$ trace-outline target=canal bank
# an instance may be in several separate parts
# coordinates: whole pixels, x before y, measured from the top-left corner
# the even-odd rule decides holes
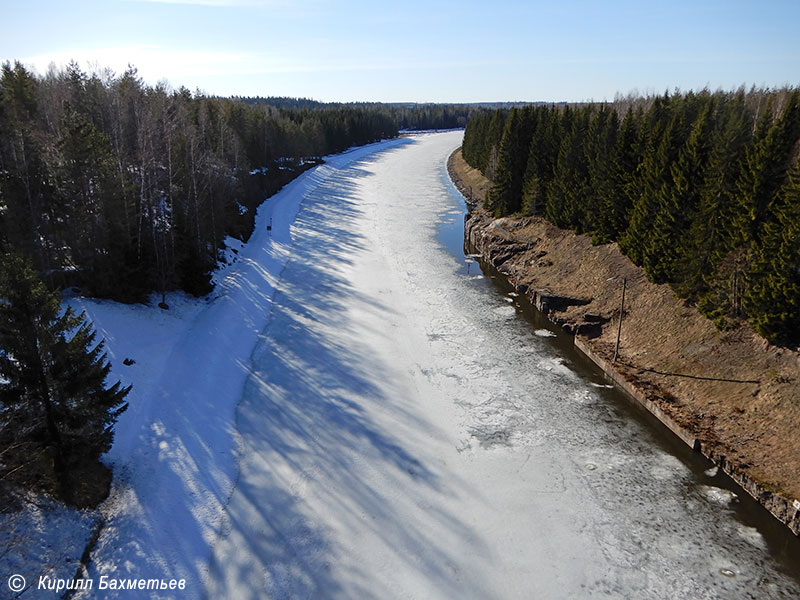
[[[800,415],[796,401],[800,371],[796,352],[768,347],[743,325],[733,332],[718,333],[709,322],[674,296],[668,286],[655,286],[617,250],[616,245],[592,246],[588,238],[558,229],[540,219],[522,218],[493,219],[478,208],[465,217],[465,237],[474,248],[552,321],[575,335],[575,347],[607,373],[611,379],[691,447],[700,450],[796,535],[800,532],[797,498]],[[484,177],[464,163],[457,151],[448,162],[450,175],[473,206],[478,206],[489,187]],[[613,361],[620,311],[621,282],[625,280],[628,290],[619,360]]]

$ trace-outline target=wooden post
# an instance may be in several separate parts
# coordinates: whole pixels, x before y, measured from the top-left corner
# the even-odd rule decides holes
[[[618,331],[614,355],[612,362],[616,362],[619,352],[620,341],[621,333],[621,329],[624,312],[624,306],[626,287],[626,278],[623,278],[622,283],[622,287],[621,304],[618,327]]]

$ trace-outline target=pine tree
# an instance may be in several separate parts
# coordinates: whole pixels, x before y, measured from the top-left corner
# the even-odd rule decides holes
[[[70,307],[61,312],[58,294],[48,291],[27,260],[18,255],[4,255],[0,273],[0,371],[0,404],[3,422],[15,424],[16,441],[27,443],[29,454],[43,454],[52,457],[52,474],[57,485],[57,493],[67,502],[74,502],[75,471],[97,462],[100,456],[110,448],[113,437],[112,427],[127,405],[123,400],[130,390],[118,382],[107,388],[105,383],[110,367],[103,350],[104,342],[95,343],[96,335],[84,314],[77,315]]]

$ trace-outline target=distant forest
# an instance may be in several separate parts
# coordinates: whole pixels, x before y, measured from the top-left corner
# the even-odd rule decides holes
[[[220,98],[161,85],[146,85],[132,66],[119,76],[109,71],[86,73],[74,63],[39,77],[18,64],[5,63],[0,78],[0,250],[27,256],[52,287],[78,286],[86,293],[128,302],[145,301],[151,293],[181,289],[199,296],[211,290],[210,277],[226,235],[246,240],[252,231],[256,207],[266,198],[323,156],[354,146],[397,136],[398,130],[463,127],[477,107],[464,105],[323,104],[304,99]]]
[[[488,112],[472,117],[466,128],[462,154],[467,162],[484,173],[493,183],[485,208],[497,217],[514,214],[541,215],[557,226],[592,235],[595,244],[613,242],[656,283],[669,283],[675,291],[724,329],[746,316],[760,334],[773,343],[796,347],[800,342],[800,90],[787,88],[779,90],[683,93],[644,98],[624,98],[613,103],[563,106],[536,106]]]
[[[324,103],[305,98],[269,97],[236,97],[247,105],[268,105],[284,110],[302,111],[327,110],[353,108],[379,113],[391,119],[399,130],[434,130],[464,128],[471,115],[485,108],[495,107],[491,104],[447,104],[425,103],[372,103],[366,102],[344,103]]]

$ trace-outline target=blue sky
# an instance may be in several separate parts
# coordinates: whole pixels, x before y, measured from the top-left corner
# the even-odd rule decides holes
[[[263,0],[98,0],[75,2],[45,0],[34,2],[4,2],[0,27],[0,60],[21,60],[43,74],[51,61],[61,66],[72,57],[85,67],[91,63],[120,72],[131,62],[148,83],[166,79],[173,85],[220,95],[277,95],[309,97],[325,101],[373,100],[377,101],[460,102],[516,100],[612,100],[616,92],[661,92],[667,89],[735,88],[742,84],[762,86],[800,85],[800,0],[673,0],[666,2],[616,0],[508,1],[493,6],[489,2],[418,0],[395,1]]]

